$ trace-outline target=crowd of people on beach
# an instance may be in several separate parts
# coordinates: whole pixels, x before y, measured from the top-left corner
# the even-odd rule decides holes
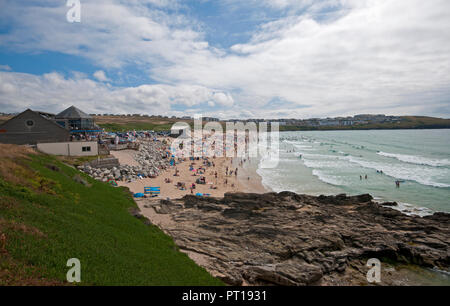
[[[199,185],[209,185],[209,190],[218,190],[223,188],[225,192],[226,190],[235,189],[237,183],[239,171],[239,167],[244,167],[245,162],[249,162],[250,158],[248,157],[237,160],[231,157],[224,157],[219,160],[215,155],[219,155],[215,147],[215,140],[209,148],[209,154],[201,154],[201,156],[196,156],[192,150],[190,157],[185,157],[185,155],[177,151],[168,151],[167,155],[170,160],[170,166],[173,170],[173,177],[183,178],[174,183],[172,179],[167,178],[163,181],[167,184],[173,184],[175,188],[181,191],[185,191],[189,194],[194,194]],[[202,145],[206,148],[207,135],[202,138]],[[183,169],[188,169],[189,176],[188,177]],[[191,148],[195,148],[193,139],[191,143]],[[222,156],[226,156],[225,147]],[[184,174],[180,174],[181,167]],[[235,160],[238,165],[233,165]],[[250,176],[246,179],[250,180]],[[191,175],[192,179],[188,178]]]
[[[219,172],[224,170],[219,169],[216,167],[215,156],[211,159],[207,157],[198,157],[194,158],[192,157],[188,159],[190,162],[187,168],[191,176],[196,178],[193,182],[180,181],[175,184],[175,188],[182,191],[187,191],[192,195],[199,185],[209,185],[210,190],[219,190]],[[239,167],[233,168],[233,160],[231,159],[226,159],[223,165],[225,165],[223,185],[233,188],[236,186],[239,171]],[[180,177],[180,171],[177,167],[182,167],[182,164],[186,162],[187,158],[175,158],[173,177]],[[172,179],[166,178],[165,183],[169,184],[173,183]],[[243,160],[239,162],[239,166],[243,166],[244,162]],[[209,175],[209,180],[207,177],[207,172]],[[185,175],[183,179],[187,179]]]

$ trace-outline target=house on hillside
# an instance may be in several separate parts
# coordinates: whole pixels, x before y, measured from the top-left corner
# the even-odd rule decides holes
[[[72,132],[87,132],[98,131],[101,129],[95,125],[94,121],[92,116],[87,114],[74,106],[71,106],[65,110],[55,116],[55,120],[59,125]]]
[[[61,142],[70,141],[70,131],[57,124],[54,120],[54,115],[42,112],[34,111],[27,109],[27,110],[17,115],[4,123],[0,125],[0,143],[17,144],[19,145],[28,144],[34,145],[38,143]]]

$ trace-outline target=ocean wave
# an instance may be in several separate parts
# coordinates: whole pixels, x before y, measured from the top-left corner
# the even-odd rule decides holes
[[[293,145],[296,149],[305,150],[315,150],[317,149],[313,148],[313,146],[305,145]]]
[[[381,156],[392,158],[394,158],[400,161],[413,164],[430,166],[435,167],[450,166],[450,160],[448,159],[432,159],[419,156],[402,154],[398,154],[388,153],[380,151],[380,152],[376,153]]]
[[[399,211],[407,215],[414,216],[418,216],[422,217],[432,215],[434,214],[434,211],[428,208],[402,202],[397,202],[398,206],[386,206],[388,207],[395,210]],[[374,199],[378,204],[382,205],[385,201],[381,199]]]
[[[328,175],[321,171],[317,170],[313,170],[312,173],[315,176],[320,180],[323,182],[336,186],[342,186],[346,184],[341,180],[339,176]]]
[[[347,162],[340,161],[336,159],[332,160],[319,160],[303,159],[303,163],[306,167],[314,169],[332,168],[336,169],[347,168],[350,166]]]
[[[317,154],[303,153],[302,156],[303,158],[307,158],[317,160],[335,160],[339,159],[339,156],[333,155],[321,154]]]
[[[450,188],[450,184],[440,182],[436,182],[433,178],[441,174],[437,169],[421,167],[417,166],[404,167],[400,165],[387,164],[378,162],[374,162],[361,159],[350,156],[346,156],[344,157],[340,157],[341,160],[346,160],[352,163],[357,164],[365,168],[377,170],[382,170],[384,174],[385,174],[396,179],[408,181],[414,181],[420,184],[434,187],[443,188]]]
[[[393,164],[376,161],[371,161],[339,151],[337,155],[303,153],[301,153],[304,166],[314,170],[321,169],[345,169],[351,167],[351,164],[360,166],[364,168],[376,170],[382,170],[387,175],[399,180],[414,181],[420,184],[440,188],[450,188],[450,184],[443,182],[438,178],[443,176],[442,171],[445,171],[445,168],[430,168],[418,163],[407,166],[406,164]],[[329,179],[326,183],[332,183]]]
[[[295,188],[287,186],[286,185],[283,179],[284,175],[275,169],[270,169],[258,167],[256,171],[257,174],[261,177],[261,181],[264,187],[269,190],[276,192],[288,191],[295,192],[296,192]]]
[[[288,158],[283,157],[283,156],[282,154],[278,160],[279,162],[284,164],[289,163],[296,163],[294,164],[301,162],[301,160],[297,158],[292,158],[292,154],[291,156],[290,154],[291,158],[287,157]]]

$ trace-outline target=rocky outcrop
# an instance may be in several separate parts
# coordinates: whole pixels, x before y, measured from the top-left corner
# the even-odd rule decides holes
[[[384,262],[395,263],[448,270],[450,263],[450,214],[440,213],[421,218],[405,215],[397,211],[373,202],[370,195],[353,196],[349,197],[345,195],[317,197],[284,192],[263,194],[226,194],[223,199],[188,196],[178,201],[149,202],[145,207],[151,207],[159,214],[170,215],[172,222],[162,228],[173,237],[180,249],[203,258],[202,265],[214,275],[233,285],[249,284],[254,285],[288,285],[367,284],[365,277],[368,269],[365,265],[369,258],[377,258]],[[385,284],[397,284],[389,281],[386,275]]]

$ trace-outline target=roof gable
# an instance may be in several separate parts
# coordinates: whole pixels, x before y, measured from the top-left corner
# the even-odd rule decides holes
[[[70,107],[58,114],[56,116],[57,119],[92,119],[92,117],[74,106],[72,106]]]
[[[0,125],[0,128],[2,128],[10,126],[14,121],[22,119],[28,119],[47,122],[62,130],[67,131],[67,130],[58,124],[54,121],[45,117],[39,113],[34,111],[30,109],[28,109],[17,115]]]

